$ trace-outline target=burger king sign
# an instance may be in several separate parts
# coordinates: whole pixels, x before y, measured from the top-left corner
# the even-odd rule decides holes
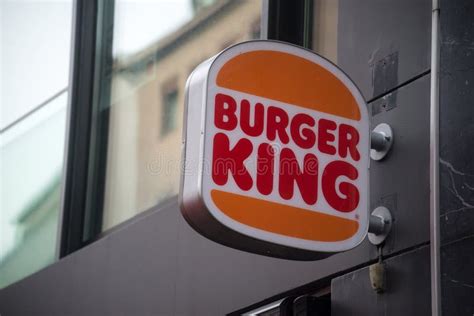
[[[291,45],[273,41],[251,41],[232,46],[201,64],[193,71],[187,82],[182,181],[180,197],[182,213],[189,224],[201,234],[219,243],[243,250],[275,257],[305,260],[324,258],[333,253],[352,249],[364,239],[368,229],[368,216],[369,121],[365,101],[354,83],[336,66],[313,52]]]

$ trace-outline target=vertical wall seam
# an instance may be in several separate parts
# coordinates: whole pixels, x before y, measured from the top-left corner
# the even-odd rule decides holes
[[[441,316],[440,283],[440,241],[439,216],[440,212],[439,207],[439,48],[439,23],[440,9],[438,0],[432,0],[432,23],[431,46],[431,70],[430,93],[430,218],[431,260],[431,297],[432,315],[437,316]]]

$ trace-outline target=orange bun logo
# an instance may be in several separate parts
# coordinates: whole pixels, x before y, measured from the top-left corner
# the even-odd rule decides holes
[[[189,223],[200,233],[220,243],[248,251],[272,256],[296,259],[315,259],[353,248],[361,242],[367,233],[368,217],[369,122],[365,103],[359,91],[348,77],[333,64],[312,52],[295,46],[271,41],[251,41],[231,47],[197,67],[188,80],[183,179],[181,193],[182,213]]]

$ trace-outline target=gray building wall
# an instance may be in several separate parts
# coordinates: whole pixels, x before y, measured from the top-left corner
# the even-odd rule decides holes
[[[91,244],[26,279],[0,291],[0,315],[152,315],[221,315],[233,312],[238,313],[292,294],[311,293],[322,287],[331,286],[332,313],[336,315],[430,315],[429,192],[429,121],[431,0],[376,1],[372,0],[339,0],[338,49],[338,63],[359,86],[368,102],[373,127],[382,122],[390,124],[395,131],[395,146],[385,161],[371,163],[371,208],[384,204],[391,210],[395,220],[392,232],[383,248],[383,258],[387,266],[387,285],[385,293],[377,294],[371,288],[368,274],[369,266],[377,260],[377,249],[366,241],[356,249],[314,262],[297,262],[254,255],[225,247],[203,238],[191,229],[182,218],[175,198],[125,223]],[[469,89],[473,75],[470,54],[473,40],[472,7],[467,1],[452,2],[444,0],[442,8],[441,83],[441,203],[444,221],[441,232],[443,242],[441,264],[443,276],[442,289],[444,315],[472,315],[473,253],[472,210],[474,165],[471,161],[470,135],[474,130],[469,106],[474,97]]]

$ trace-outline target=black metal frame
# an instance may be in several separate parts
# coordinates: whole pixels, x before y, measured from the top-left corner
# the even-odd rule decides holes
[[[268,19],[267,38],[283,41],[291,43],[308,48],[312,48],[312,24],[313,0],[268,0]]]
[[[62,257],[82,247],[82,238],[84,222],[84,213],[86,205],[87,179],[87,174],[89,159],[90,131],[92,111],[93,87],[96,32],[97,1],[75,1],[74,36],[72,59],[69,111],[69,125],[67,149],[67,156],[65,164],[65,181],[63,197],[63,209],[60,239],[59,256]]]
[[[75,13],[73,18],[74,28],[74,37],[72,53],[72,71],[70,88],[68,133],[62,213],[59,247],[59,257],[63,257],[79,249],[100,232],[105,180],[105,167],[107,148],[108,120],[108,112],[104,111],[104,105],[109,103],[108,97],[110,89],[110,67],[104,66],[104,62],[109,59],[112,50],[111,43],[111,28],[107,28],[107,23],[113,22],[113,1],[81,1],[77,0],[74,5]],[[103,38],[110,39],[103,42]]]
[[[87,195],[87,202],[85,212],[85,216],[84,229],[82,238],[85,243],[92,241],[101,233],[102,229],[103,210],[105,187],[108,144],[111,88],[113,61],[112,52],[113,48],[114,0],[104,0],[99,2],[96,29],[95,64],[94,87],[93,101],[91,105],[95,115],[91,120],[91,129],[88,178]]]

